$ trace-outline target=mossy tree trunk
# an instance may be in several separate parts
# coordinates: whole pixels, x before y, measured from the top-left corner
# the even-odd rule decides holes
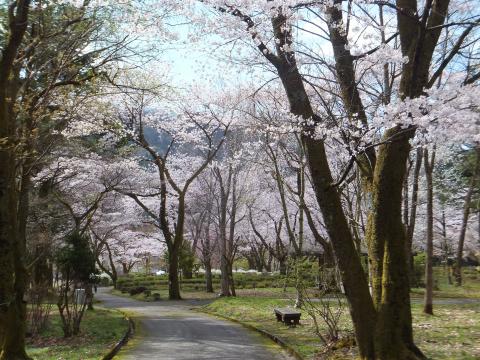
[[[20,360],[29,359],[25,351],[25,316],[26,310],[23,298],[27,280],[27,273],[24,265],[25,249],[18,232],[18,200],[16,192],[15,180],[17,163],[16,158],[16,124],[15,103],[18,89],[19,73],[13,67],[28,24],[30,0],[18,0],[10,3],[9,8],[9,21],[5,36],[0,62],[0,360]]]
[[[367,203],[371,206],[367,228],[367,241],[370,251],[373,288],[373,300],[370,295],[368,283],[342,206],[340,195],[332,177],[323,141],[314,137],[315,125],[325,121],[314,113],[301,76],[296,64],[295,53],[291,51],[292,35],[287,19],[278,8],[278,13],[272,20],[276,50],[275,54],[258,38],[255,31],[250,32],[259,51],[276,69],[287,95],[292,113],[305,119],[302,137],[315,193],[337,261],[349,305],[361,359],[389,359],[400,360],[425,358],[413,342],[412,325],[409,292],[408,266],[406,256],[406,234],[401,212],[403,183],[410,146],[409,141],[415,133],[415,127],[404,129],[400,126],[394,126],[385,132],[384,141],[375,154],[373,147],[367,147],[367,151],[356,159],[362,174]],[[428,82],[429,71],[434,50],[438,40],[449,4],[449,0],[427,1],[422,15],[419,19],[416,0],[397,0],[396,6],[403,10],[396,12],[402,53],[410,59],[403,67],[400,92],[403,97],[415,98],[421,95]],[[348,43],[341,33],[341,10],[336,6],[329,10],[329,17],[335,25],[329,29],[336,59],[336,69],[347,112],[352,121],[366,123],[366,117],[356,84],[353,59],[347,48]],[[247,26],[247,30],[254,30],[255,24],[251,18],[232,6],[223,11],[240,18]],[[340,0],[333,5],[342,5]]]
[[[408,264],[411,248],[409,239],[413,231],[413,226],[409,228],[409,236],[405,239],[405,229],[402,225],[401,207],[402,201],[402,189],[410,147],[409,142],[415,132],[415,127],[403,129],[397,125],[385,132],[384,139],[389,141],[378,148],[377,158],[365,154],[372,164],[373,178],[369,176],[368,170],[360,163],[360,169],[366,185],[365,189],[372,199],[367,229],[366,239],[369,250],[373,301],[378,314],[375,341],[375,356],[379,358],[405,359],[423,356],[413,342],[409,293]],[[404,65],[401,80],[400,93],[402,97],[414,98],[423,94],[424,88],[429,86],[429,71],[433,55],[449,5],[449,0],[431,1],[426,2],[422,17],[414,18],[418,12],[416,0],[397,0],[397,6],[403,10],[396,12],[402,52],[410,60]],[[331,26],[329,30],[335,58],[337,75],[342,91],[342,98],[349,114],[355,114],[359,121],[365,122],[364,109],[356,87],[353,59],[347,47],[348,41],[345,34],[341,32],[338,26]],[[337,6],[329,8],[332,25],[342,22],[342,12]],[[415,171],[419,171],[420,166],[419,157]],[[336,0],[336,5],[342,3]]]
[[[350,311],[359,348],[360,358],[369,359],[374,359],[374,334],[376,315],[372,300],[369,293],[368,283],[359,258],[349,226],[342,207],[340,195],[336,187],[332,186],[334,182],[330,169],[323,141],[312,136],[314,128],[305,123],[302,139],[317,201],[323,214],[324,222],[336,256],[347,299],[350,306]],[[294,114],[318,123],[322,120],[314,114],[300,74],[297,67],[294,53],[290,52],[286,53],[283,50],[286,43],[290,41],[291,35],[283,17],[279,16],[272,21],[275,36],[278,40],[276,45],[278,56],[271,58],[272,63],[276,68],[281,80],[290,104],[290,111]]]
[[[406,235],[401,212],[403,183],[406,171],[406,163],[410,148],[409,140],[414,134],[414,128],[407,129],[397,126],[387,131],[384,136],[384,140],[388,140],[379,148],[372,187],[372,208],[368,218],[366,238],[371,263],[372,281],[372,296],[377,315],[377,320],[375,332],[375,358],[382,359],[414,359],[418,356],[423,357],[413,342],[413,338],[410,303],[408,269],[405,248]]]

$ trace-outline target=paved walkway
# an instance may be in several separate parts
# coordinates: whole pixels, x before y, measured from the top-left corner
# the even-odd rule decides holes
[[[122,359],[135,360],[147,359],[178,360],[226,359],[259,360],[283,360],[292,359],[284,351],[271,341],[237,324],[221,320],[190,310],[192,306],[200,304],[189,301],[175,301],[143,302],[109,294],[109,288],[99,288],[96,298],[102,301],[102,306],[121,309],[126,311],[139,319],[141,328],[139,337],[134,340],[134,344],[121,351],[118,357]]]

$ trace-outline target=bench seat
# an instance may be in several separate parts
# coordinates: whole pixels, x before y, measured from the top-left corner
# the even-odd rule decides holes
[[[300,320],[301,314],[302,313],[294,309],[288,308],[275,308],[274,310],[275,316],[276,314],[277,321],[282,322],[287,325],[298,325]]]

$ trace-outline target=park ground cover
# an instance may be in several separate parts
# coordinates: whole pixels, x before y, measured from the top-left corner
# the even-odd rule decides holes
[[[122,313],[97,307],[92,311],[86,311],[81,326],[81,334],[70,338],[64,338],[61,326],[61,320],[56,309],[53,309],[48,326],[37,336],[28,339],[27,348],[28,354],[36,360],[87,360],[100,359],[120,340],[127,330],[128,324]]]
[[[480,359],[480,303],[439,305],[435,306],[435,316],[422,315],[422,305],[415,301],[412,306],[416,342],[429,358],[436,359],[459,359],[467,360]],[[227,317],[268,332],[279,337],[292,347],[306,359],[322,358],[335,359],[350,359],[355,357],[355,348],[344,348],[327,355],[322,355],[321,352],[325,347],[315,334],[313,321],[307,317],[303,317],[300,326],[294,327],[289,327],[277,322],[273,314],[273,308],[292,304],[291,300],[281,300],[273,298],[247,297],[239,297],[235,298],[221,298],[208,305],[204,306],[201,310],[211,314]],[[352,329],[347,310],[343,315],[340,325],[343,335],[352,335]]]
[[[212,299],[213,301],[198,310],[211,314],[229,318],[268,332],[282,339],[306,359],[345,359],[354,358],[356,354],[355,347],[349,347],[350,341],[345,341],[337,345],[336,351],[324,353],[325,346],[315,334],[314,322],[303,312],[301,326],[290,328],[276,321],[272,311],[276,307],[293,306],[295,297],[295,289],[291,287],[284,288],[281,277],[270,277],[266,275],[242,275],[240,286],[237,290],[237,297],[227,298],[216,298],[218,287],[218,281],[214,281],[216,293],[208,294],[203,291],[202,278],[184,280],[182,295],[184,299]],[[464,269],[464,283],[462,287],[458,287],[448,282],[447,269],[438,266],[434,270],[436,282],[434,294],[437,301],[434,306],[434,317],[422,313],[423,288],[412,288],[412,309],[416,342],[430,359],[452,359],[467,360],[480,358],[480,271],[473,267]],[[115,295],[130,296],[127,290],[133,287],[142,285],[147,286],[150,291],[159,293],[162,299],[168,298],[167,286],[160,280],[139,276],[123,280],[124,291],[114,290]],[[352,339],[353,333],[348,311],[345,307],[339,326],[343,337]],[[152,297],[143,293],[132,296],[137,300],[152,301]]]

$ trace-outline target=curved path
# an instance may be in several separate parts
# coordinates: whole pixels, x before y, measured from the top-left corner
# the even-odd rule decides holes
[[[189,310],[193,306],[202,304],[191,301],[174,301],[142,302],[127,298],[111,295],[108,288],[99,288],[96,298],[102,302],[102,306],[121,309],[131,314],[140,321],[140,337],[134,341],[134,346],[129,346],[118,354],[118,358],[133,360],[141,359],[184,360],[218,359],[267,360],[281,360],[292,359],[282,349],[269,340],[237,324],[222,320]]]

